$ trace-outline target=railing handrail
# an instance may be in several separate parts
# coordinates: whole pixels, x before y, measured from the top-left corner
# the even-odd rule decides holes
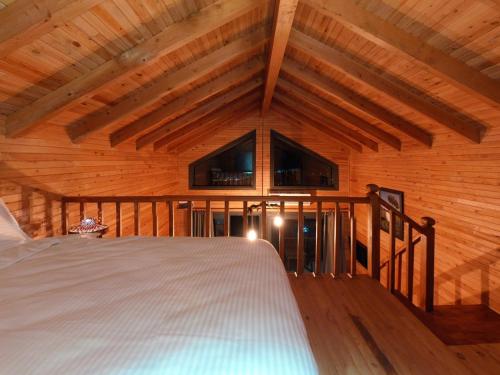
[[[349,203],[369,203],[369,199],[365,197],[335,196],[305,196],[301,195],[295,196],[291,195],[281,196],[277,195],[265,196],[247,195],[249,196],[235,195],[232,196],[228,195],[162,195],[158,196],[66,196],[62,197],[62,201],[69,203],[114,203],[118,202],[123,203],[145,202],[146,203],[162,201],[204,201],[209,200],[215,202],[248,201],[263,202],[275,201],[294,202],[310,202],[314,203],[318,202]]]

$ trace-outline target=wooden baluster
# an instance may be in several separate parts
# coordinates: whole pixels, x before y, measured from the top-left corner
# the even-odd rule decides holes
[[[303,206],[303,202],[298,202],[298,218],[297,223],[298,221],[297,236],[297,268],[296,275],[302,275],[304,268],[304,223]]]
[[[158,202],[154,201],[152,203],[152,218],[153,232],[153,236],[157,237],[158,235],[158,220],[157,207],[157,203]]]
[[[398,254],[397,269],[397,275],[398,273],[397,280],[397,284],[396,291],[397,289],[400,293],[401,292],[402,280],[401,282],[402,276],[402,264],[403,252],[401,252]]]
[[[170,237],[174,237],[175,235],[175,209],[174,202],[170,200],[169,200],[167,204],[168,206],[169,224],[168,229],[168,233]]]
[[[314,270],[316,275],[321,275],[321,266],[322,244],[322,202],[318,200],[316,210],[316,231],[315,254],[315,263]]]
[[[435,220],[429,217],[423,217],[422,222],[425,230],[424,243],[424,247],[421,253],[421,263],[420,267],[421,271],[420,282],[421,285],[420,290],[420,301],[426,312],[430,312],[433,310],[434,292],[434,267],[435,245]]]
[[[103,221],[103,207],[102,202],[99,201],[97,204],[98,218],[99,223],[102,223]]]
[[[368,214],[367,242],[368,248],[368,263],[369,261],[368,269],[371,277],[377,280],[380,280],[380,206],[378,194],[377,195],[378,186],[374,184],[367,185],[368,190],[367,196],[370,200]]]
[[[390,210],[390,223],[389,234],[390,238],[389,251],[389,280],[388,278],[390,292],[393,293],[395,289],[395,261],[396,243],[395,239],[396,223],[395,217],[396,218],[394,211]]]
[[[115,222],[116,228],[116,237],[121,237],[121,214],[121,204],[120,202],[116,202],[116,224]]]
[[[66,201],[62,200],[61,203],[61,230],[63,235],[67,235],[68,233],[68,222],[67,205]]]
[[[342,232],[341,231],[341,217],[340,206],[337,201],[335,206],[334,221],[334,239],[333,243],[332,266],[332,276],[335,277],[340,273],[340,262],[342,254],[341,243]]]
[[[188,237],[192,237],[192,201],[188,201],[187,204],[188,205],[187,208],[186,229],[186,234]]]
[[[205,219],[205,237],[211,237],[211,204],[210,200],[206,200]]]
[[[225,201],[224,204],[224,235],[225,237],[229,237],[230,235],[230,224],[229,205],[229,201]]]
[[[387,290],[391,291],[390,290],[390,267],[388,262],[386,265],[386,286]]]
[[[80,221],[82,221],[85,217],[85,204],[84,202],[80,202]]]
[[[247,234],[248,230],[248,205],[247,201],[243,201],[242,217],[243,219],[243,234],[244,238]]]
[[[264,201],[262,202],[261,203],[261,209],[260,228],[261,238],[263,239],[267,239],[267,209],[266,202]]]
[[[284,201],[280,201],[280,209],[279,214],[283,221],[282,225],[279,228],[279,254],[281,259],[284,264],[285,260],[285,203]]]
[[[405,234],[405,240],[407,252],[407,297],[409,302],[412,303],[413,301],[413,295],[414,261],[414,251],[413,236],[412,232],[413,228],[411,224],[408,221]]]
[[[350,276],[352,277],[356,275],[356,242],[357,244],[356,235],[356,229],[355,210],[354,203],[350,203],[349,209],[350,229]]]
[[[136,236],[140,235],[140,208],[139,203],[140,202],[136,201],[134,203],[134,235]]]

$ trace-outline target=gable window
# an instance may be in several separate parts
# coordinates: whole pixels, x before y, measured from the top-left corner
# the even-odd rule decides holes
[[[191,189],[250,189],[255,188],[255,182],[256,132],[252,131],[244,136],[232,142],[196,161],[190,164],[189,169],[189,181]]]
[[[337,164],[333,163],[312,151],[274,131],[271,131],[271,183],[273,188],[311,188],[339,190],[339,173]]]

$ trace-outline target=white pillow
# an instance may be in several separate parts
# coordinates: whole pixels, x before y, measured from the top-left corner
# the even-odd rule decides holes
[[[25,243],[30,239],[22,230],[16,220],[10,212],[5,204],[1,198],[0,201],[0,251]]]

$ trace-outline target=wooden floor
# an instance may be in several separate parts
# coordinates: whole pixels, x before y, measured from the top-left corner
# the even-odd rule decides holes
[[[494,344],[447,346],[442,342],[404,306],[378,283],[366,277],[351,279],[314,278],[307,276],[296,278],[290,275],[290,282],[300,308],[321,375],[346,374],[479,374],[500,374],[500,344]]]

